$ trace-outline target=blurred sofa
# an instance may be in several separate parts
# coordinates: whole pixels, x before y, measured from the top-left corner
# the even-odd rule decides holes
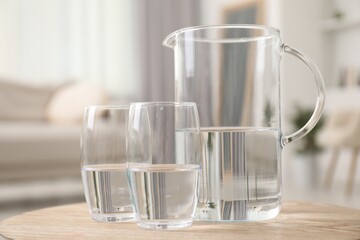
[[[85,106],[95,104],[106,104],[108,100],[106,92],[98,86],[80,82],[70,82],[54,86],[38,86],[26,85],[9,81],[0,81],[0,183],[37,181],[58,178],[80,178],[80,142],[82,115]]]

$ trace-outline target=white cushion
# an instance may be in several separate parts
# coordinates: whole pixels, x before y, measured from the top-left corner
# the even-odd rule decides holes
[[[81,122],[83,116],[83,112],[85,107],[91,105],[102,105],[108,103],[108,97],[104,89],[98,86],[92,84],[86,83],[79,82],[72,84],[70,84],[59,89],[54,93],[48,104],[46,109],[45,114],[47,120],[53,123],[68,123]]]
[[[29,84],[25,84],[14,81],[4,81],[0,80],[0,120],[11,121],[20,121],[24,120],[37,121],[45,120],[44,111],[47,104],[53,93],[57,88],[57,86],[34,86]]]

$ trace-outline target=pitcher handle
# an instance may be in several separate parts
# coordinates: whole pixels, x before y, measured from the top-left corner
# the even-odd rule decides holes
[[[313,129],[319,120],[321,116],[323,109],[325,101],[325,88],[322,76],[319,70],[315,64],[312,60],[295,49],[284,43],[282,46],[282,51],[296,57],[306,64],[313,74],[317,87],[317,95],[318,93],[316,104],[314,111],[312,115],[306,124],[300,129],[294,133],[282,137],[282,147],[293,141],[305,136],[307,134]]]

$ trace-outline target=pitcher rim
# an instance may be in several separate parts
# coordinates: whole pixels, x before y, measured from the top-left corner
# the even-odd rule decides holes
[[[136,106],[174,106],[178,107],[179,106],[190,107],[197,106],[196,102],[190,102],[172,101],[150,101],[148,102],[134,102],[130,104],[130,108],[132,106],[138,105]]]
[[[263,39],[267,39],[280,35],[280,31],[277,28],[265,25],[251,24],[221,24],[219,25],[201,25],[182,28],[175,31],[166,36],[162,43],[164,46],[172,48],[174,45],[173,43],[175,42],[173,38],[178,35],[186,32],[193,31],[212,29],[218,28],[219,29],[251,29],[266,30],[270,33],[262,36],[249,37],[233,38],[206,39],[204,38],[191,38],[191,40],[201,42],[213,42],[224,43],[229,42],[233,43],[238,42],[246,42],[255,41]],[[186,38],[181,40],[187,40]]]

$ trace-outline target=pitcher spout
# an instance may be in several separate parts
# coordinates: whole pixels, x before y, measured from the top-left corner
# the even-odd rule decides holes
[[[165,38],[162,43],[163,45],[163,46],[171,48],[174,48],[176,44],[176,32],[174,32],[170,34],[166,37]]]

